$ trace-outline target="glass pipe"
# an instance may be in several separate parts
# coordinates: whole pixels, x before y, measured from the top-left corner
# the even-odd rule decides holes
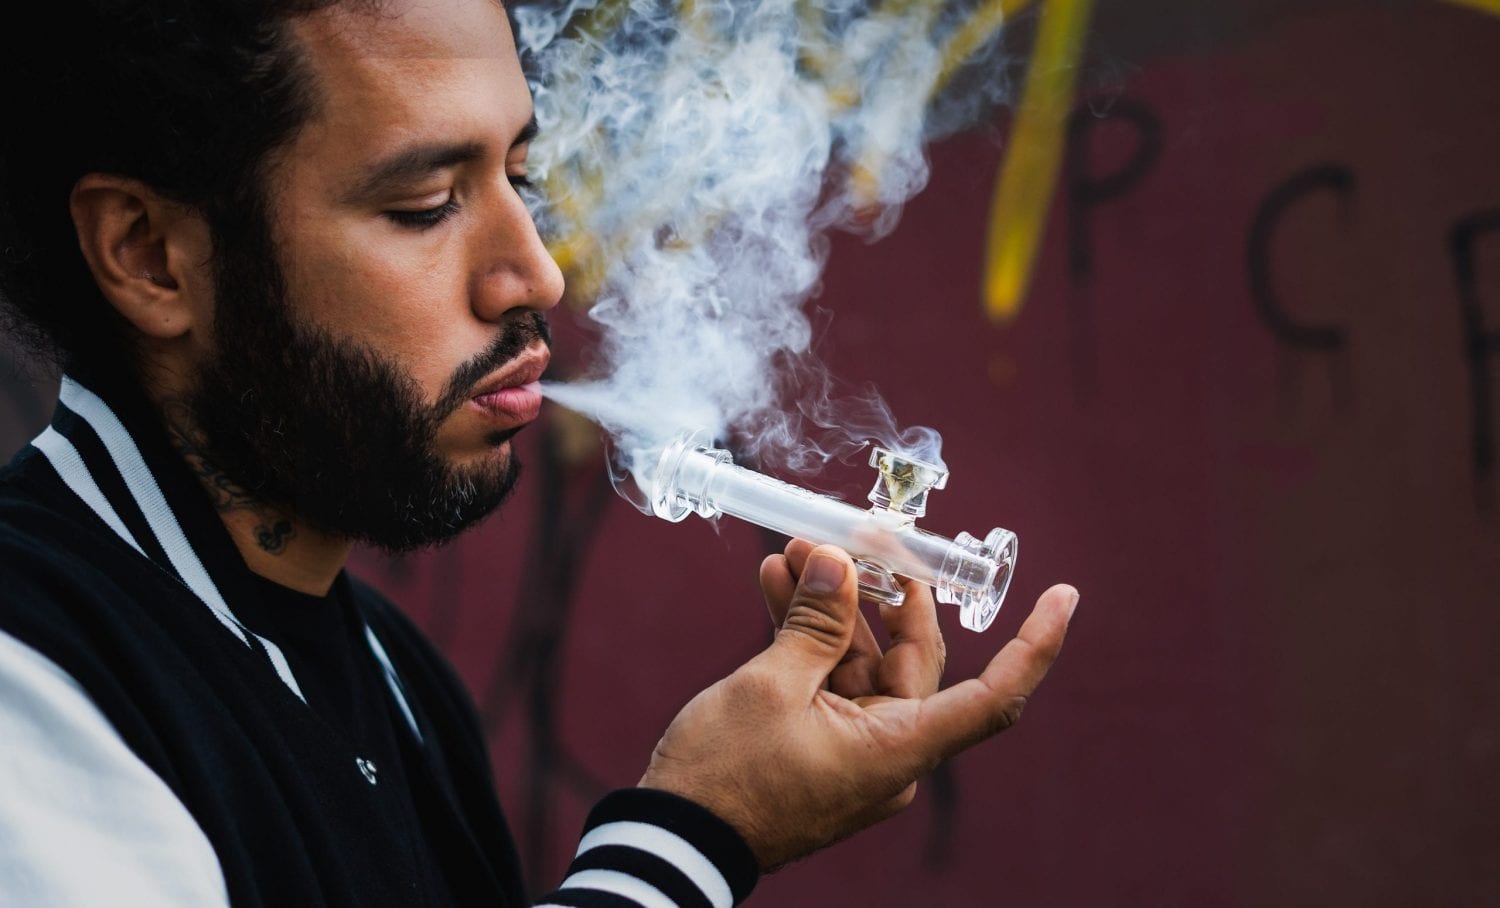
[[[851,554],[859,570],[859,589],[864,598],[896,606],[905,600],[899,576],[932,586],[939,602],[960,606],[960,624],[973,631],[984,631],[995,618],[1009,586],[1017,553],[1017,536],[1009,530],[993,528],[982,540],[964,531],[951,540],[916,527],[915,519],[925,514],[928,491],[945,487],[948,474],[942,468],[875,447],[869,463],[879,471],[865,510],[831,496],[819,494],[734,464],[730,452],[712,447],[710,438],[688,432],[664,448],[645,490],[655,515],[677,523],[693,512],[710,519],[726,514],[783,534],[818,544],[835,544]]]

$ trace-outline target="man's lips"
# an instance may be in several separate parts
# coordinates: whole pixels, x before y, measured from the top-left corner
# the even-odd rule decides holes
[[[539,381],[550,360],[550,352],[545,344],[538,341],[513,360],[480,382],[469,402],[491,417],[507,423],[519,425],[535,420],[539,414],[542,401]]]

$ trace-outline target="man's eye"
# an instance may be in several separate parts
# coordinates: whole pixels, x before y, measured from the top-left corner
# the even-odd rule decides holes
[[[442,204],[433,208],[418,210],[393,210],[385,212],[385,216],[400,226],[420,230],[432,228],[445,221],[460,209],[456,200],[451,197]]]

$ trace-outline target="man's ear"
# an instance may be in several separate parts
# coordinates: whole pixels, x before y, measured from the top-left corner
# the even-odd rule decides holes
[[[185,205],[168,200],[140,181],[108,174],[91,173],[78,180],[70,195],[70,210],[83,255],[101,291],[118,312],[147,337],[170,339],[184,336],[211,316],[210,233],[202,217]]]

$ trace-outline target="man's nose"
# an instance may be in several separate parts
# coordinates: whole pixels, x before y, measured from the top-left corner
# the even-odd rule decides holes
[[[472,308],[479,317],[488,321],[498,320],[509,310],[520,307],[543,311],[553,308],[560,301],[563,291],[563,277],[560,269],[545,247],[525,202],[510,184],[502,184],[487,205],[491,213],[478,228],[481,234],[475,238],[480,265],[475,271],[471,291]]]

